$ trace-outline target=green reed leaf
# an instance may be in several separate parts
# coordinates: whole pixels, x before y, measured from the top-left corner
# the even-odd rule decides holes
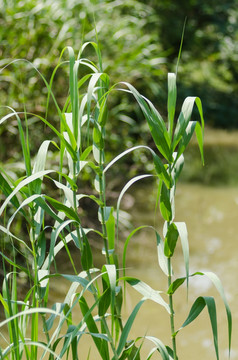
[[[92,269],[93,263],[92,252],[91,247],[89,243],[86,235],[82,229],[81,228],[82,232],[82,245],[83,245],[81,253],[81,262],[83,270],[89,270],[91,267]]]
[[[47,314],[55,314],[57,317],[59,314],[57,312],[51,309],[49,309],[45,307],[39,307],[35,308],[27,309],[23,311],[21,311],[5,320],[0,322],[0,328],[4,326],[10,322],[15,319],[20,318],[23,316],[30,315],[38,313]]]
[[[148,285],[142,281],[141,281],[138,279],[130,277],[125,277],[126,282],[130,284],[136,291],[143,295],[145,299],[148,299],[153,301],[164,307],[167,311],[169,313],[170,313],[170,309],[168,304],[164,301],[160,294],[160,292],[153,289]]]
[[[168,268],[168,263],[166,255],[165,257],[164,249],[164,245],[163,241],[157,231],[156,232],[157,248],[158,262],[160,267],[166,276],[168,276],[169,273]]]
[[[179,157],[182,155],[190,141],[195,130],[197,122],[195,121],[189,121],[185,130],[182,135],[181,140],[180,140],[177,152],[177,157]]]
[[[53,170],[44,170],[46,171],[41,171],[30,176],[23,180],[13,189],[11,193],[7,198],[2,205],[0,209],[0,216],[4,210],[11,200],[17,193],[19,191],[25,186],[29,184],[35,180],[40,178],[48,174],[53,172]]]
[[[169,130],[170,138],[172,139],[173,130],[174,118],[176,107],[177,90],[176,89],[176,74],[172,73],[168,73],[168,99],[167,106],[169,125]]]
[[[58,201],[51,197],[44,195],[45,199],[58,211],[63,212],[68,218],[76,221],[76,222],[80,223],[80,220],[77,213],[71,208]]]
[[[205,275],[212,281],[220,295],[222,299],[225,306],[227,316],[228,328],[228,335],[229,349],[229,353],[230,355],[231,347],[232,327],[232,317],[230,308],[227,301],[223,287],[221,282],[217,275],[212,272],[204,272],[204,276]]]
[[[33,167],[32,174],[34,174],[40,171],[44,171],[45,169],[46,158],[48,150],[49,144],[50,146],[51,141],[47,140],[45,141],[43,141],[38,151]],[[42,180],[41,179],[37,179],[36,181],[32,183],[32,186],[34,193],[40,193]]]
[[[170,200],[170,193],[164,183],[162,185],[160,198],[160,202],[159,204],[161,213],[164,219],[169,222],[170,221],[172,220],[172,210]]]
[[[184,162],[184,157],[182,153],[179,157],[177,152],[174,152],[173,155],[174,161],[172,170],[171,174],[173,181],[174,185],[178,181],[180,174],[183,168]]]
[[[204,308],[206,306],[207,306],[211,324],[213,337],[215,351],[217,360],[219,360],[218,340],[217,327],[217,321],[216,308],[215,301],[213,297],[198,297],[195,301],[191,308],[191,309],[187,318],[181,327],[178,331],[179,331],[183,328],[188,325],[193,321],[194,321]]]
[[[7,198],[12,192],[12,188],[7,181],[2,175],[0,172],[0,189]],[[13,196],[10,200],[10,201],[17,209],[19,206],[19,202],[17,197],[15,196]]]
[[[92,310],[88,307],[87,303],[84,297],[79,298],[79,304],[83,315],[84,317],[84,321],[86,322],[88,329],[90,332],[95,334],[99,334],[99,330],[98,329],[95,321],[91,313]],[[105,340],[95,336],[93,336],[93,340],[98,350],[101,357],[106,360],[108,359],[107,354],[107,342],[105,342]]]
[[[110,214],[106,221],[105,219],[108,241],[108,246],[109,250],[114,250],[115,246],[115,219],[113,213],[114,210],[113,207],[110,207]]]
[[[110,288],[108,287],[106,288],[105,288],[103,293],[100,298],[98,308],[98,312],[99,316],[103,316],[105,315],[107,310],[111,303],[111,295]],[[103,279],[103,283],[104,285],[104,281]]]
[[[126,344],[128,336],[135,319],[138,312],[142,304],[144,303],[145,299],[142,299],[135,307],[129,317],[125,325],[121,334],[121,335],[117,349],[117,353],[118,357],[119,357],[123,350]],[[115,355],[112,360],[116,360]]]
[[[167,171],[166,170],[164,165],[159,157],[154,153],[152,153],[154,162],[155,169],[158,176],[165,184],[168,189],[170,186],[170,179]]]
[[[161,340],[155,337],[151,336],[145,336],[145,340],[146,339],[150,341],[157,346],[156,347],[156,348],[159,352],[163,360],[170,360],[170,356],[169,355],[166,347]],[[150,353],[146,360],[149,360],[151,358],[152,354],[153,353]]]
[[[164,246],[164,252],[165,256],[170,257],[172,257],[174,253],[174,251],[176,247],[177,241],[179,234],[177,227],[174,223],[173,223],[169,225],[165,239]]]
[[[169,162],[172,160],[171,156],[170,145],[170,141],[168,133],[166,128],[165,123],[161,116],[152,103],[146,98],[141,95],[131,84],[124,82],[120,83],[126,85],[130,93],[132,93],[139,105],[147,121],[153,138],[156,146],[160,152]]]
[[[108,109],[106,101],[107,101],[107,98],[105,97],[102,102],[100,106],[99,111],[98,122],[101,127],[105,127],[108,117]]]
[[[199,147],[201,156],[202,163],[204,166],[204,157],[203,142],[204,142],[203,127],[202,128],[198,122],[197,123],[195,129],[195,131]]]
[[[104,148],[104,142],[101,130],[100,130],[98,125],[95,123],[94,122],[93,137],[94,146],[100,150],[103,150]]]
[[[191,124],[189,128],[187,128],[193,111],[194,104],[196,104],[197,108],[199,112],[201,124],[197,123],[195,127],[196,133],[203,164],[204,163],[203,146],[204,121],[203,114],[202,104],[200,98],[196,97],[187,97],[184,101],[178,120],[175,130],[173,144],[172,143],[173,152],[176,147],[183,137],[183,143],[186,144],[189,140],[189,136],[190,138],[194,129],[194,123]],[[184,145],[181,146],[184,147]]]

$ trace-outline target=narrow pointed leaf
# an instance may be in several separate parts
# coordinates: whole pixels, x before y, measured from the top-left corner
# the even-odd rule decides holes
[[[191,309],[187,318],[181,327],[178,331],[179,331],[183,328],[188,325],[198,317],[198,316],[204,308],[206,306],[207,306],[211,324],[213,337],[215,351],[217,360],[219,360],[218,342],[217,327],[217,322],[216,307],[215,302],[213,297],[198,297],[195,301],[191,308]]]
[[[142,299],[135,307],[129,317],[123,329],[119,342],[117,350],[117,353],[118,357],[119,357],[123,350],[127,341],[129,333],[134,322],[136,316],[142,304],[144,303],[145,299]],[[116,360],[114,356],[112,360]]]

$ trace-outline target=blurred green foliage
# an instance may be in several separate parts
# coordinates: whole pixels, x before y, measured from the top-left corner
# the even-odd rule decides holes
[[[176,62],[178,49],[181,37],[181,29],[183,20],[187,18],[186,28],[179,72],[179,85],[180,91],[179,95],[181,99],[188,93],[193,93],[202,98],[206,120],[211,125],[215,127],[230,128],[238,128],[238,119],[237,115],[238,105],[238,41],[238,0],[212,0],[208,1],[202,0],[182,0],[178,2],[149,0],[148,3],[156,12],[160,20],[159,30],[159,36],[162,48],[166,48],[171,51],[168,60],[168,64]]]

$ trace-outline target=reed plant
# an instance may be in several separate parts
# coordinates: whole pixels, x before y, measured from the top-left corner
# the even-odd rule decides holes
[[[231,347],[232,317],[222,286],[217,276],[210,272],[189,273],[189,245],[186,223],[175,221],[175,199],[176,187],[184,162],[183,154],[195,132],[203,163],[203,142],[204,122],[201,100],[190,96],[185,99],[178,117],[175,122],[176,98],[176,73],[168,73],[168,120],[164,121],[156,107],[130,84],[125,82],[110,85],[109,75],[104,73],[99,43],[89,42],[83,45],[77,56],[70,46],[63,50],[58,64],[48,82],[36,67],[25,60],[14,60],[16,66],[20,62],[31,66],[48,90],[47,107],[53,102],[58,118],[58,127],[53,126],[47,115],[29,113],[25,107],[21,113],[5,107],[6,114],[0,119],[0,124],[16,120],[24,164],[24,173],[16,178],[1,164],[0,188],[3,195],[0,209],[1,221],[0,230],[4,245],[1,253],[3,269],[3,281],[0,299],[6,317],[0,321],[0,329],[7,327],[7,334],[1,342],[0,358],[17,360],[56,359],[68,358],[81,359],[81,344],[91,337],[97,351],[97,358],[105,360],[137,360],[141,358],[141,350],[145,341],[151,342],[151,350],[146,358],[178,359],[176,336],[184,327],[189,325],[207,307],[211,324],[216,358],[219,359],[215,298],[200,296],[195,300],[185,321],[179,328],[175,328],[174,294],[185,281],[189,291],[189,278],[196,276],[207,276],[213,283],[223,300],[227,314],[229,351]],[[154,227],[150,226],[155,235],[159,266],[167,279],[168,287],[159,291],[139,279],[126,275],[126,256],[130,240],[146,223],[135,229],[124,239],[124,233],[120,233],[120,203],[130,186],[148,177],[154,177],[157,181],[157,196],[156,205],[164,221],[163,235]],[[107,125],[111,120],[108,102],[115,91],[120,91],[126,96],[132,97],[146,119],[155,146],[139,145],[125,150],[106,164],[106,154]],[[153,166],[153,172],[138,175],[129,180],[119,194],[115,208],[107,205],[107,190],[106,175],[116,165],[119,172],[121,159],[130,155],[135,151],[149,152]],[[141,306],[148,300],[153,301],[167,311],[171,332],[171,344],[164,344],[161,339],[144,334],[130,341],[130,332]],[[59,68],[66,65],[69,70],[69,94],[62,109],[58,104],[53,92],[54,79]],[[35,122],[41,122],[54,133],[54,140],[44,139],[34,157],[31,150],[31,124]],[[63,301],[50,305],[51,283],[54,278],[68,280],[69,286]],[[142,296],[127,319],[123,318],[122,310],[126,292],[126,283]],[[172,268],[174,254],[179,238],[181,242],[184,259],[185,276],[176,278]],[[91,218],[94,227],[87,227],[81,209],[85,198],[97,208],[98,218]],[[99,269],[94,266],[94,252],[91,241],[91,234],[95,235],[104,257],[104,265]],[[58,272],[58,260],[62,252],[66,252],[72,269],[70,274]],[[84,171],[88,171],[91,177],[92,189],[86,192],[81,192]],[[97,57],[97,64],[83,56],[86,47],[92,47]],[[19,291],[19,277],[22,273],[27,280],[27,292]],[[194,106],[198,108],[199,120],[191,120]],[[119,258],[118,242],[124,241],[124,252]],[[75,312],[82,314],[80,321],[74,321]],[[21,231],[17,234],[17,221],[21,224]],[[6,251],[8,243],[12,254]],[[89,347],[87,359],[91,359]]]

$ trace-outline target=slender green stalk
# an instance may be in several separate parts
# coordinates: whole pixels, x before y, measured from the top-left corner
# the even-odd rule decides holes
[[[174,316],[173,299],[173,295],[171,294],[169,294],[169,299],[170,315],[170,321],[171,337],[172,341],[173,353],[174,360],[175,360],[179,359],[177,357],[176,342],[176,338],[174,334],[175,332]],[[168,272],[169,270],[168,279],[168,287],[170,287],[172,283],[172,273],[171,268],[172,270],[171,263],[171,258],[168,258]]]
[[[110,264],[110,260],[108,246],[107,233],[105,219],[105,213],[104,211],[106,206],[105,201],[105,176],[103,173],[103,166],[101,162],[100,166],[99,181],[99,187],[100,191],[99,196],[100,196],[100,200],[102,204],[100,207],[101,217],[102,229],[104,246],[105,254],[107,263]]]

